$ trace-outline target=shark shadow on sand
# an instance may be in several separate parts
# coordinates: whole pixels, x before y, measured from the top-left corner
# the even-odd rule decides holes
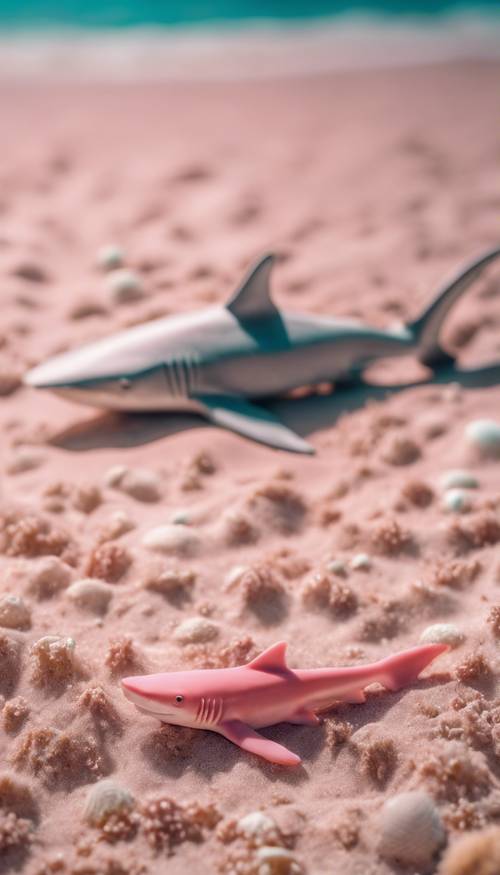
[[[329,395],[316,395],[298,399],[279,399],[266,403],[265,408],[277,416],[292,430],[303,437],[333,426],[342,415],[362,408],[370,401],[382,401],[405,390],[451,384],[455,383],[468,390],[487,388],[500,385],[500,362],[476,368],[463,369],[452,364],[445,365],[425,379],[398,384],[382,385],[369,382],[361,378],[355,383],[337,388]],[[124,448],[144,445],[189,429],[213,426],[202,417],[185,413],[151,413],[137,414],[108,412],[85,420],[51,437],[48,443],[74,453],[105,448]]]

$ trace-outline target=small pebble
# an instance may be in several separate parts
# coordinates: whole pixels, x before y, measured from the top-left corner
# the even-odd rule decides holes
[[[182,622],[176,629],[173,635],[174,639],[180,643],[184,644],[197,643],[205,643],[212,640],[218,636],[219,632],[219,628],[217,624],[207,618],[201,617],[193,617]]]
[[[126,269],[112,270],[107,276],[106,284],[108,292],[113,303],[118,304],[130,303],[139,300],[144,297],[144,292],[142,282],[139,276],[133,271]]]
[[[465,433],[466,440],[474,447],[479,450],[482,455],[496,458],[500,457],[500,424],[493,420],[482,419],[472,421],[466,426]]]
[[[139,501],[146,503],[158,502],[161,496],[160,483],[160,479],[157,473],[148,469],[137,468],[135,469],[129,469],[122,466],[117,466],[109,471],[106,478],[107,484]]]
[[[123,250],[118,246],[114,244],[109,244],[100,247],[97,253],[96,261],[98,267],[105,271],[111,271],[123,267],[125,259]]]
[[[87,796],[84,811],[84,817],[87,822],[94,826],[99,826],[103,824],[110,815],[129,810],[134,806],[134,798],[130,792],[113,781],[114,780],[106,779],[100,781],[91,788]]]
[[[371,558],[368,554],[360,553],[354,556],[351,560],[351,568],[355,570],[368,570],[372,567],[372,562]]]
[[[441,477],[440,482],[441,487],[445,490],[457,488],[458,489],[474,489],[479,488],[479,482],[474,475],[467,471],[458,469],[448,471]]]
[[[462,513],[470,511],[473,504],[469,492],[463,489],[455,488],[446,491],[442,503],[444,510],[456,513]]]
[[[425,792],[415,791],[399,794],[388,799],[383,806],[380,826],[381,830],[379,849],[381,855],[385,858],[409,866],[424,868],[431,863],[435,853],[445,842],[446,834],[438,811],[431,798]]]
[[[45,599],[50,598],[68,586],[71,579],[71,569],[60,558],[53,556],[44,556],[31,565],[32,571],[29,583],[29,588],[30,592],[34,593],[38,599]]]
[[[110,585],[98,580],[91,578],[84,578],[72,584],[66,591],[66,595],[80,607],[93,613],[102,614],[106,612],[113,594],[113,589]]]
[[[298,875],[302,872],[302,868],[292,853],[292,852],[285,848],[277,846],[262,846],[256,850],[256,857],[258,862],[257,869],[257,875]]]
[[[336,575],[341,576],[345,576],[347,571],[345,563],[341,559],[331,560],[331,561],[327,563],[327,570]]]
[[[197,532],[190,527],[180,524],[172,524],[157,527],[151,530],[144,535],[142,543],[146,547],[156,552],[167,554],[175,554],[181,556],[194,556],[199,553],[201,546],[201,540]]]
[[[453,648],[457,647],[465,640],[465,636],[455,625],[446,623],[438,623],[428,627],[421,633],[420,640],[421,644],[440,643],[447,644]]]
[[[448,424],[445,418],[434,413],[430,413],[422,415],[418,422],[423,438],[427,440],[434,440],[446,433],[448,429]]]
[[[44,461],[43,456],[28,449],[22,449],[17,451],[15,455],[6,463],[6,473],[10,475],[15,475],[36,469],[42,465]]]
[[[26,629],[30,627],[31,623],[31,612],[21,597],[13,595],[4,595],[0,600],[0,626],[13,629]]]

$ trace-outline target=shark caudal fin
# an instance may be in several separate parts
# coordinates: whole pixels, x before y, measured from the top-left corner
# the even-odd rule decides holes
[[[429,644],[415,647],[386,658],[378,663],[377,680],[390,690],[396,691],[415,682],[419,675],[435,658],[449,649],[447,644]]]
[[[432,302],[420,317],[406,326],[414,336],[419,349],[418,357],[422,363],[432,368],[445,364],[450,364],[454,358],[441,347],[439,339],[443,323],[448,313],[455,303],[479,276],[488,265],[500,256],[500,247],[496,247],[484,254],[474,261],[467,264],[464,268],[442,287]]]

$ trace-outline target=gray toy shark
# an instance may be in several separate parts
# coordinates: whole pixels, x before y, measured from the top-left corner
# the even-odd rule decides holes
[[[259,260],[227,304],[147,323],[47,361],[28,372],[23,380],[30,386],[53,391],[76,402],[108,409],[135,411],[191,410],[202,414],[216,424],[272,447],[302,453],[314,453],[314,449],[258,402],[263,399],[279,396],[298,388],[328,382],[339,383],[353,381],[373,360],[415,352],[420,361],[432,368],[453,361],[438,343],[442,323],[453,304],[500,252],[497,247],[467,265],[441,289],[431,304],[415,322],[389,330],[379,330],[355,321],[279,311],[270,296],[269,281],[274,258],[271,254]]]

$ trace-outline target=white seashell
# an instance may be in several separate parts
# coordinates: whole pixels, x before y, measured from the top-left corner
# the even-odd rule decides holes
[[[100,781],[92,787],[88,793],[84,809],[84,816],[87,822],[94,826],[102,825],[110,815],[129,810],[134,806],[134,798],[130,792],[113,781],[109,779],[105,779]]]
[[[263,838],[271,833],[275,834],[277,830],[275,821],[267,815],[260,811],[256,811],[248,813],[237,821],[237,830],[244,835],[259,838]]]
[[[133,271],[126,269],[112,270],[107,276],[106,281],[107,290],[114,304],[121,304],[136,301],[142,298],[144,294],[142,282],[139,276]]]
[[[69,585],[71,578],[71,569],[60,558],[53,556],[45,556],[36,561],[29,584],[29,588],[39,599],[49,598],[61,590],[65,589]]]
[[[454,469],[446,472],[440,479],[440,485],[445,490],[456,488],[469,489],[475,489],[479,487],[479,482],[473,474],[465,470]]]
[[[106,530],[107,536],[111,539],[120,537],[135,528],[136,524],[124,510],[116,510],[110,515],[109,520],[106,526]]]
[[[357,570],[368,570],[372,567],[372,562],[371,558],[368,554],[360,553],[354,556],[351,560],[350,564],[352,569]]]
[[[31,624],[31,612],[21,597],[13,595],[5,595],[0,598],[0,626],[13,629],[27,629]]]
[[[485,456],[500,457],[500,424],[493,420],[482,419],[472,421],[466,426],[465,433],[466,440],[473,446],[479,450]]]
[[[205,643],[212,640],[218,636],[219,632],[219,627],[215,622],[203,617],[193,617],[185,620],[177,627],[173,635],[174,639],[180,643],[184,644],[195,643]]]
[[[433,643],[440,643],[447,644],[452,648],[459,646],[465,640],[465,636],[454,624],[439,623],[427,627],[422,633],[420,637],[420,642],[424,644]]]
[[[124,476],[129,470],[126,466],[122,465],[114,465],[105,473],[104,478],[105,485],[113,488],[117,488]]]
[[[118,246],[114,244],[109,244],[101,247],[98,249],[96,260],[98,267],[105,271],[114,270],[123,266],[125,258],[123,250]]]
[[[48,635],[41,638],[34,644],[32,650],[37,651],[44,650],[48,652],[56,652],[62,649],[72,653],[75,649],[76,643],[74,639],[70,637],[64,637],[56,635]]]
[[[228,590],[232,589],[238,582],[241,578],[248,570],[249,566],[242,565],[238,565],[231,568],[227,573],[224,580],[224,588]]]
[[[66,591],[66,595],[80,607],[97,614],[102,614],[106,612],[113,594],[113,588],[102,581],[91,578],[84,578],[72,584]]]
[[[467,490],[455,488],[455,489],[448,489],[443,498],[442,503],[444,510],[456,513],[463,513],[471,510],[473,503],[469,493]]]
[[[257,866],[257,875],[299,875],[303,870],[291,851],[285,848],[277,846],[262,846],[256,850]]]
[[[193,528],[180,524],[169,524],[152,529],[144,535],[142,543],[146,547],[153,551],[168,554],[174,554],[185,557],[187,556],[191,557],[196,555],[200,552],[201,544],[201,540],[198,534]]]
[[[179,524],[186,525],[190,525],[190,515],[188,510],[178,510],[171,516],[170,521],[172,524],[179,525]]]
[[[160,483],[160,479],[157,473],[148,469],[137,468],[126,470],[117,485],[116,488],[137,500],[146,503],[150,503],[158,501],[161,496]]]
[[[381,832],[379,851],[383,858],[411,866],[424,867],[430,864],[435,853],[445,842],[446,834],[438,811],[431,798],[425,792],[416,791],[403,793],[388,799],[383,806],[381,818]]]
[[[44,457],[39,454],[28,449],[22,449],[17,451],[15,455],[6,463],[6,472],[11,475],[22,473],[33,470],[41,466],[45,460]]]
[[[344,562],[338,558],[327,563],[327,570],[334,574],[340,576],[344,576],[346,573],[346,566]]]

